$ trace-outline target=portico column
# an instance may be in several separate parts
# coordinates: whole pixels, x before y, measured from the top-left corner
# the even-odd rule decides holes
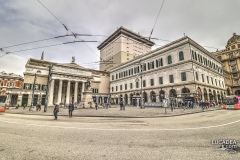
[[[61,80],[59,80],[59,85],[58,94],[58,98],[57,103],[60,104],[61,103],[62,91],[62,85],[63,81]]]
[[[74,95],[74,104],[76,102],[77,104],[78,91],[78,82],[76,80],[75,84]]]
[[[53,78],[51,81],[50,87],[49,96],[48,105],[51,106],[53,105],[53,99],[54,85],[55,81]]]
[[[67,87],[67,91],[66,95],[67,93],[66,98],[66,104],[69,104],[70,92],[70,83],[72,82],[68,81]]]
[[[81,97],[81,102],[83,99],[83,94],[85,86],[85,84],[86,83],[82,82],[82,86]]]

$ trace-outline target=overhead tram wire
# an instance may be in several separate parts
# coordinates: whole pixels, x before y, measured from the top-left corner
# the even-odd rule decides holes
[[[159,11],[156,19],[153,27],[150,34],[149,39],[150,40],[154,29],[157,21],[162,8],[165,0],[163,0],[162,4]]]
[[[25,42],[25,43],[20,43],[21,44],[11,45],[11,46],[1,47],[1,49],[4,49],[4,48],[11,48],[11,47],[20,46],[20,45],[31,44],[31,43],[41,42],[42,41],[52,40],[52,39],[55,39],[59,37],[54,37],[54,38],[47,38],[47,39],[36,40],[37,41]],[[60,36],[59,36],[60,37]]]
[[[78,38],[76,34],[77,33],[75,33],[69,29],[66,25],[55,16],[44,4],[39,1],[41,0],[37,0],[52,16],[60,23],[61,23],[67,31],[71,31],[74,37],[80,40],[82,40]],[[91,49],[88,45],[83,42],[84,45],[88,47],[91,51],[97,55],[100,59],[101,61],[101,57]]]

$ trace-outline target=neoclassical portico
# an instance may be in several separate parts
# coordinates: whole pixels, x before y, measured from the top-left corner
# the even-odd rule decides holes
[[[69,76],[56,74],[53,74],[52,77],[50,84],[49,97],[48,105],[52,106],[53,105],[56,103],[66,105],[70,103],[70,102],[77,103],[77,104],[86,100],[83,94],[89,92],[89,88],[86,88],[85,85],[91,78],[90,76],[88,77],[82,77],[70,75]]]

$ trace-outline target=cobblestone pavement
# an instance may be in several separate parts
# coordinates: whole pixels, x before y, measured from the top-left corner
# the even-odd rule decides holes
[[[177,108],[172,111],[168,108],[167,108],[165,112],[165,108],[147,108],[141,109],[137,107],[130,106],[126,106],[125,110],[120,110],[119,106],[117,105],[112,105],[111,108],[105,109],[107,108],[99,107],[97,111],[95,108],[76,108],[73,112],[73,116],[80,117],[112,117],[139,118],[162,117],[177,116],[196,113],[200,113],[203,112],[200,108],[188,109],[184,110],[181,108]],[[16,114],[37,115],[45,115],[52,116],[53,114],[53,107],[49,107],[45,113],[43,110],[43,106],[41,111],[36,111],[35,106],[30,112],[28,107],[24,109],[21,107],[17,109],[13,108],[15,107],[11,107],[5,112],[7,113]],[[59,114],[57,115],[62,116],[68,116],[68,109],[66,108],[60,108]],[[218,107],[211,107],[209,108],[204,110],[204,112],[214,111],[217,110],[222,109]]]

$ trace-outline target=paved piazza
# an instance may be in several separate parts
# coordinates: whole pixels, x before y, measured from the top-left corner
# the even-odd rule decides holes
[[[134,159],[162,159],[166,160],[171,159],[193,160],[198,159],[207,160],[230,160],[228,159],[240,160],[240,149],[235,153],[230,153],[225,150],[220,150],[220,145],[212,145],[212,140],[221,139],[235,139],[240,147],[240,138],[239,134],[240,124],[240,111],[226,110],[215,110],[215,111],[169,117],[139,118],[93,117],[76,117],[70,118],[66,116],[59,117],[58,121],[53,121],[53,116],[39,115],[13,114],[5,113],[0,115],[0,160],[15,159],[55,159],[59,160],[64,159]]]

